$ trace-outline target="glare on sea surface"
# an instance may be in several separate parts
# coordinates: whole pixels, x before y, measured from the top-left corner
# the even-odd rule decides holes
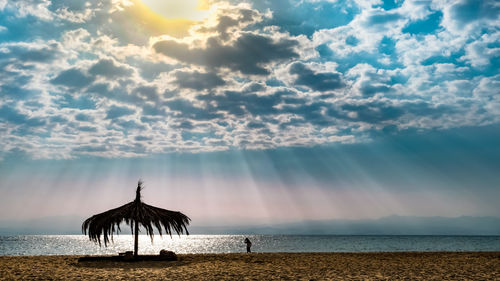
[[[391,235],[387,236],[383,235],[246,235],[190,235],[154,237],[153,244],[148,235],[139,235],[139,254],[158,254],[161,249],[168,249],[178,254],[195,253],[241,253],[246,251],[244,241],[247,236],[252,242],[252,252],[364,252],[453,251],[498,251],[500,247],[500,236],[451,236]],[[131,234],[115,235],[114,241],[106,247],[90,242],[88,236],[82,235],[34,235],[0,236],[0,255],[24,256],[43,255],[115,255],[120,252],[128,251],[133,249],[134,238]]]

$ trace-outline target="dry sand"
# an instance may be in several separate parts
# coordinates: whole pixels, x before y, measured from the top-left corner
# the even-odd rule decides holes
[[[500,252],[464,253],[440,253],[263,253],[241,254],[199,254],[179,255],[179,261],[141,262],[78,262],[76,256],[0,257],[0,279],[5,280],[270,280],[274,279],[293,280],[500,280]]]

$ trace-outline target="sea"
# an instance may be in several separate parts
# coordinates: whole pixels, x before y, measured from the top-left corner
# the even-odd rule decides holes
[[[209,235],[155,236],[152,241],[149,236],[141,235],[139,239],[139,254],[158,254],[163,248],[178,253],[231,253],[246,252],[246,246],[243,241],[247,237],[252,241],[252,252],[409,252],[450,251],[454,252],[469,251],[500,251],[500,236],[442,236],[362,235],[222,235]],[[105,246],[89,241],[88,236],[80,235],[30,235],[0,236],[0,256],[70,255],[111,255],[126,251],[133,250],[133,236],[129,235],[115,235],[112,243]]]

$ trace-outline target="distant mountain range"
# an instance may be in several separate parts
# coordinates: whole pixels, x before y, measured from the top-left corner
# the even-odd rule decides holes
[[[220,233],[235,234],[284,234],[325,235],[329,234],[338,235],[500,235],[500,217],[474,217],[466,216],[450,218],[451,217],[424,217],[402,216],[389,216],[376,219],[350,220],[329,220],[313,221],[313,220],[267,226],[215,227],[192,227],[193,232],[212,234]]]
[[[453,217],[432,217],[398,216],[394,215],[377,219],[345,220],[311,220],[271,225],[252,225],[232,226],[216,225],[204,226],[193,224],[188,230],[193,234],[268,234],[335,235],[500,235],[500,217],[473,217],[469,216]],[[84,218],[76,217],[52,217],[32,220],[14,221],[0,220],[0,235],[37,234],[81,234],[81,224]],[[123,225],[122,229],[124,233],[130,233],[128,227]]]

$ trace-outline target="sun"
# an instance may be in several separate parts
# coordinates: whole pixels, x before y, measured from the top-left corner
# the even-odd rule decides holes
[[[143,3],[148,6],[151,10],[167,19],[183,19],[188,20],[199,21],[203,19],[208,15],[209,11],[209,6],[208,0],[142,0]]]
[[[123,0],[120,9],[123,16],[137,23],[154,36],[165,35],[169,35],[174,37],[181,38],[189,35],[189,29],[194,25],[206,18],[211,14],[209,0]]]

